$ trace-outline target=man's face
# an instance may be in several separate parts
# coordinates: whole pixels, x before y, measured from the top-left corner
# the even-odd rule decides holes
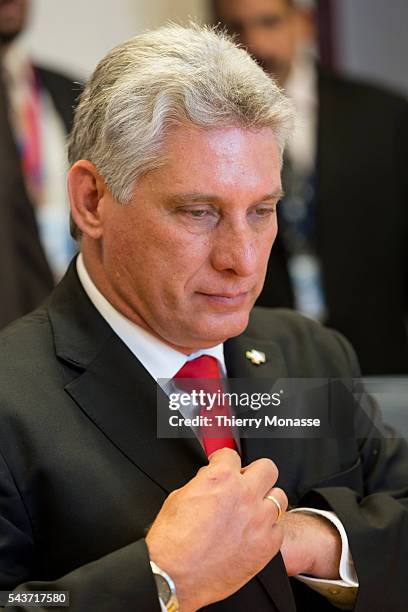
[[[162,168],[149,173],[138,182],[129,205],[120,205],[115,200],[105,203],[102,248],[103,269],[115,297],[112,301],[131,319],[171,345],[188,353],[195,349],[213,346],[240,333],[246,328],[250,311],[263,286],[269,254],[277,232],[276,205],[281,196],[280,159],[277,144],[270,128],[254,131],[234,128],[205,131],[187,127],[179,129],[172,135],[167,149],[168,161]]]
[[[216,0],[217,17],[222,23],[227,25],[228,30],[232,33],[237,35],[238,39],[256,59],[261,66],[283,86],[285,81],[289,74],[295,55],[298,34],[297,11],[284,0]]]
[[[0,45],[4,46],[9,43],[21,32],[25,25],[26,21],[28,5],[28,0],[0,0]]]

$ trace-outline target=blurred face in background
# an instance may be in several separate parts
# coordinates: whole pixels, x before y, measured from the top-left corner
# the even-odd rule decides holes
[[[0,0],[0,46],[3,47],[12,42],[20,33],[23,30],[26,23],[29,1],[27,0]]]
[[[287,0],[215,0],[216,19],[226,25],[230,33],[236,35],[238,39],[247,49],[268,74],[272,75],[282,87],[289,75],[295,57],[298,44],[306,39],[310,39],[313,35],[312,19],[310,12],[297,9]]]

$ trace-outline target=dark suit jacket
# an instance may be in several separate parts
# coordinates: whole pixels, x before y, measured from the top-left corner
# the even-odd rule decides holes
[[[405,322],[407,315],[408,245],[408,174],[405,167],[408,156],[408,103],[403,99],[371,86],[357,83],[320,71],[318,90],[318,141],[316,222],[316,249],[322,264],[323,283],[329,314],[327,324],[339,330],[350,340],[357,353],[364,374],[396,374],[408,372],[408,340]],[[279,238],[272,250],[266,282],[257,304],[264,306],[293,307],[293,295],[287,270],[287,254]]]
[[[38,306],[52,290],[54,283],[52,275],[41,244],[32,205],[26,190],[21,165],[21,161],[9,123],[7,98],[0,75],[0,249],[0,328]],[[79,85],[75,85],[71,80],[59,74],[36,66],[35,70],[41,88],[48,91],[68,133],[71,128],[74,104],[79,92]]]
[[[197,440],[156,438],[156,386],[152,378],[91,305],[72,265],[67,275],[43,307],[9,327],[0,336],[0,589],[31,590],[63,589],[71,592],[71,611],[80,612],[159,611],[157,594],[149,566],[144,537],[169,492],[189,481],[207,460]],[[408,452],[402,440],[375,437],[371,423],[361,421],[355,439],[242,439],[243,463],[270,456],[280,468],[279,485],[286,490],[291,504],[334,509],[347,530],[360,582],[356,612],[406,612],[408,605],[406,562],[408,551]],[[347,377],[359,374],[353,351],[341,336],[286,310],[255,309],[246,333],[225,343],[225,355],[229,377]],[[222,612],[286,612],[334,609],[325,599],[287,577],[279,554],[261,573],[233,596],[207,609]],[[254,347],[266,353],[268,362],[259,368],[245,359],[245,351]]]

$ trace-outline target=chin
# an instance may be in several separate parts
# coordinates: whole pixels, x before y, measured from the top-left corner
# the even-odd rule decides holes
[[[196,337],[199,337],[202,342],[206,342],[206,347],[214,346],[223,342],[230,338],[235,337],[243,333],[248,325],[249,319],[249,312],[240,312],[233,315],[221,317],[221,318],[208,317],[203,320],[200,328],[196,330]]]

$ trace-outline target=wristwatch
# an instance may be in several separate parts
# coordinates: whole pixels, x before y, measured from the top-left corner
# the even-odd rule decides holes
[[[151,568],[155,579],[160,600],[162,601],[168,612],[179,612],[179,603],[177,598],[175,585],[171,577],[160,568],[157,564],[152,561],[150,561]]]

